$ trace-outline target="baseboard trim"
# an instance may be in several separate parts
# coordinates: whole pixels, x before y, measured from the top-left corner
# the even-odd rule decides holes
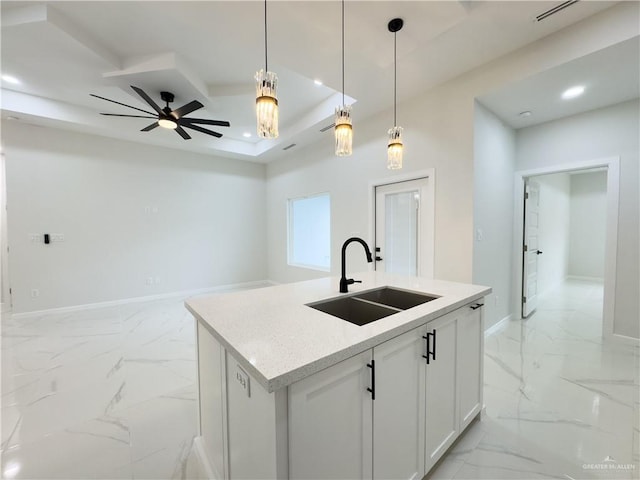
[[[627,345],[636,346],[640,346],[640,339],[633,337],[617,334],[614,333],[608,337],[605,337],[606,340],[614,341],[614,342]]]
[[[485,330],[484,335],[485,338],[498,333],[504,330],[512,319],[512,314],[509,314],[498,322]]]
[[[188,297],[211,293],[218,293],[270,286],[270,282],[266,280],[255,281],[190,290],[138,297],[80,305],[47,309],[27,312],[13,313],[11,318],[18,319],[22,319],[35,317],[48,314],[70,313],[82,310],[103,308],[123,305],[135,303],[140,303],[180,297]]]
[[[590,281],[595,282],[604,283],[604,278],[600,277],[581,276],[575,275],[567,275],[565,279],[566,280],[577,280]]]
[[[204,479],[199,475],[199,479],[204,480],[217,480],[223,477],[216,476],[213,468],[209,461],[209,460],[204,448],[204,444],[202,436],[197,436],[194,440],[193,445],[193,449],[195,454],[195,458],[198,464],[199,474],[204,475]]]

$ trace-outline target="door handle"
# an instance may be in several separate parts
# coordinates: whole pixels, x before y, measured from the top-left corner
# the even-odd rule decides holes
[[[543,252],[539,250],[538,251],[537,249],[536,254],[539,255],[543,254]]]
[[[378,256],[376,256],[375,259],[377,261],[382,261],[383,259],[382,257]]]

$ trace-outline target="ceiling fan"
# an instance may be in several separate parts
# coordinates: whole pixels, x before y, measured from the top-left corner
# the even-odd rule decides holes
[[[145,102],[151,106],[156,113],[151,112],[132,106],[93,94],[90,95],[101,99],[143,112],[150,116],[101,113],[101,115],[137,118],[151,118],[157,120],[140,131],[147,132],[159,126],[168,129],[174,129],[185,141],[192,138],[182,127],[187,128],[219,138],[223,136],[221,133],[204,128],[196,124],[211,125],[229,127],[231,124],[227,121],[203,119],[191,118],[184,118],[190,113],[205,106],[196,99],[175,110],[171,110],[168,104],[174,101],[174,95],[169,92],[160,92],[161,100],[166,102],[166,106],[161,108],[141,89],[132,85],[131,87]]]

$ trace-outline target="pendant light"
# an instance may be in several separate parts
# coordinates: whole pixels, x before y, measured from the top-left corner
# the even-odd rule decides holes
[[[256,101],[257,133],[260,138],[278,138],[278,125],[277,74],[268,70],[267,41],[267,0],[264,0],[264,36],[265,52],[265,68],[257,72],[255,76],[256,84]]]
[[[345,52],[344,45],[344,0],[342,0],[342,106],[336,107],[335,114],[335,154],[338,156],[350,156],[352,153],[352,146],[353,136],[351,112],[352,107],[345,105],[344,70],[344,56]]]
[[[402,29],[403,25],[403,20],[399,18],[394,18],[388,24],[388,30],[394,34],[394,127],[388,130],[388,149],[387,168],[393,170],[402,168],[403,152],[403,148],[402,135],[403,129],[397,125],[396,113],[397,99],[397,58],[396,35],[398,31]]]

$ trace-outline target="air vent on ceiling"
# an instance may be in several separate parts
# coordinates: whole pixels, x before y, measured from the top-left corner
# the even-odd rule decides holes
[[[333,123],[320,129],[320,132],[323,133],[330,129],[334,128],[335,127],[335,123]]]
[[[291,144],[283,148],[284,151],[285,149],[285,151],[292,148],[296,146],[296,144],[294,143]]]
[[[568,0],[540,14],[535,17],[536,21],[539,22],[557,13],[574,4],[580,0]]]

